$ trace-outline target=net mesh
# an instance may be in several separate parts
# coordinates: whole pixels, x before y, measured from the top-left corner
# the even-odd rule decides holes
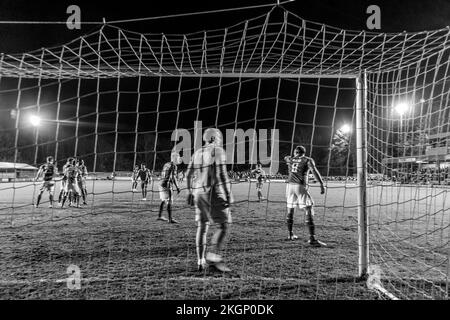
[[[1,145],[2,177],[0,214],[2,233],[2,297],[17,298],[67,297],[72,298],[184,299],[264,299],[358,299],[387,297],[414,298],[448,298],[448,205],[445,172],[439,172],[437,183],[417,161],[430,162],[441,154],[429,141],[442,144],[449,129],[448,86],[448,29],[415,33],[385,34],[344,30],[304,20],[279,6],[261,16],[224,29],[186,34],[141,34],[109,25],[64,45],[23,54],[0,56]],[[158,175],[177,141],[171,140],[175,129],[185,129],[193,136],[207,127],[217,127],[225,134],[227,148],[235,145],[238,131],[256,139],[242,142],[246,155],[241,159],[236,151],[227,165],[236,203],[232,206],[233,224],[224,255],[234,272],[229,275],[196,272],[194,210],[185,204],[186,186],[174,202],[174,214],[181,223],[175,226],[155,222],[159,208]],[[304,145],[326,181],[327,193],[320,197],[318,184],[311,184],[318,235],[329,245],[325,250],[313,250],[304,243],[286,242],[284,179],[288,169],[281,159],[300,144]],[[343,124],[355,124],[356,96],[355,78],[366,73],[368,203],[370,268],[382,272],[375,291],[368,290],[365,282],[358,279],[358,239],[355,135],[343,129]],[[54,156],[60,169],[68,156],[83,158],[88,168],[88,205],[81,208],[51,209],[32,207],[41,185],[30,181],[35,172],[21,163],[39,166],[49,154]],[[131,171],[135,165],[144,163],[154,172],[145,203],[140,194],[131,191]],[[259,202],[250,170],[254,168],[252,149],[268,167],[269,177],[262,190],[266,201]],[[303,213],[296,212],[295,228],[300,238],[307,239]],[[400,102],[412,108],[400,118],[391,110]],[[36,114],[43,119],[41,127],[30,127],[28,117]],[[81,287],[72,291],[73,283],[73,270],[80,271]],[[202,139],[194,137],[190,150]]]

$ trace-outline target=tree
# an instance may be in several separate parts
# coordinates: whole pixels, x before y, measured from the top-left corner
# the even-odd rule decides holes
[[[329,174],[333,176],[349,176],[353,175],[355,166],[354,163],[355,158],[353,150],[355,150],[356,143],[354,135],[350,133],[345,134],[340,129],[334,135],[330,149],[331,156],[330,157],[330,167]]]

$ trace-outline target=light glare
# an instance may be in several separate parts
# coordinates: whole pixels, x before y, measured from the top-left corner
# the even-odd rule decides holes
[[[31,125],[35,126],[36,127],[40,125],[41,121],[40,117],[36,116],[37,115],[33,115],[31,116],[30,117],[30,121]]]
[[[403,102],[398,104],[395,106],[395,111],[401,116],[402,116],[406,113],[407,113],[409,109],[409,105],[407,103]]]
[[[346,124],[342,126],[340,130],[341,130],[341,132],[345,134],[349,134],[352,130],[351,126],[347,124]]]

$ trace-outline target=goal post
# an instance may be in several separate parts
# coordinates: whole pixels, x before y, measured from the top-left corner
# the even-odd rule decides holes
[[[367,199],[366,195],[367,193],[367,130],[366,124],[367,114],[366,116],[367,104],[367,74],[364,72],[355,79],[356,83],[356,108],[355,112],[356,120],[356,150],[358,197],[358,253],[359,257],[358,262],[358,273],[359,277],[363,278],[367,277],[369,264],[369,231],[368,222]]]

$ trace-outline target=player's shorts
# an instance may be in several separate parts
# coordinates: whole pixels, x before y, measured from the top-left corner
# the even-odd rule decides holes
[[[50,193],[54,193],[55,186],[55,182],[54,180],[51,180],[47,181],[43,181],[40,188],[40,192],[49,191]]]
[[[67,182],[67,179],[61,179],[61,189],[65,189],[64,188]]]
[[[300,208],[312,207],[314,204],[313,200],[306,186],[299,184],[287,184],[286,194],[287,202],[287,208],[296,208],[297,206]]]
[[[218,224],[227,223],[232,223],[232,219],[230,209],[226,204],[226,199],[224,194],[220,194],[213,192],[211,193],[198,193],[194,195],[194,200],[196,216],[196,221],[205,223],[209,222]]]
[[[256,189],[262,189],[263,186],[263,182],[261,181],[257,181],[256,184]]]
[[[159,186],[159,190],[160,198],[161,201],[173,201],[172,192],[171,188],[163,187],[164,186]]]
[[[72,191],[74,193],[79,194],[81,193],[79,188],[78,183],[67,181],[64,187],[64,192],[67,193],[70,191]]]
[[[147,188],[148,184],[148,182],[146,181],[141,181],[141,187],[142,189]]]

